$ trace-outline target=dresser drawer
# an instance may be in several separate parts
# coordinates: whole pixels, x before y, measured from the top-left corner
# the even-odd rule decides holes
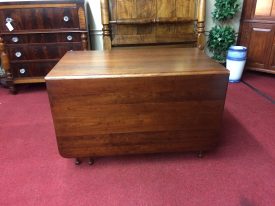
[[[0,27],[1,31],[7,32],[11,31],[6,25],[9,21],[14,31],[28,30],[45,29],[58,29],[75,28],[79,28],[79,21],[78,17],[77,8],[38,8],[16,9],[10,9],[0,10]]]
[[[57,61],[53,61],[51,62],[41,62],[23,63],[12,63],[11,65],[13,76],[14,78],[29,77],[35,77],[46,76],[49,71],[56,65]]]
[[[86,50],[88,47],[88,34],[85,13],[85,0],[9,0],[0,0],[0,36],[3,40],[4,45],[8,58],[6,62],[7,68],[7,74],[5,78],[9,83],[11,92],[14,93],[16,84],[43,82],[45,76],[64,55],[67,51],[74,50]]]
[[[13,45],[29,43],[46,43],[65,42],[81,42],[81,33],[75,32],[77,33],[68,32],[65,33],[58,33],[60,34],[52,33],[48,33],[28,34],[19,34],[3,35],[4,42],[7,44],[13,44]]]
[[[24,44],[29,42],[28,39],[28,35],[12,34],[14,35],[2,35],[2,39],[3,38],[5,44]]]
[[[19,45],[10,45],[8,48],[10,59],[12,61],[28,60],[43,59],[58,59],[62,57],[67,51],[72,50],[79,50],[83,49],[81,43],[52,43],[50,44],[42,44],[44,45],[39,44]]]

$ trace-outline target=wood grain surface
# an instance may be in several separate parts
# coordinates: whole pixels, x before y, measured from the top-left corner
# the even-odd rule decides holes
[[[45,76],[55,64],[51,63],[54,61],[55,63],[69,50],[87,50],[87,32],[83,0],[45,0],[31,1],[27,0],[21,1],[6,1],[0,0],[0,34],[6,55],[5,60],[6,81],[9,88],[12,93],[16,92],[15,84],[22,83],[34,83],[43,81]],[[7,21],[11,21],[9,26],[13,28],[12,32],[6,25]]]
[[[197,45],[200,49],[204,49],[204,32],[205,10],[205,0],[196,1],[194,0],[149,0],[101,0],[101,7],[104,41],[104,50],[110,50],[112,46],[133,45],[167,44],[182,44],[182,46],[191,45],[195,47]]]
[[[129,49],[113,50],[109,52],[68,52],[46,77],[47,86],[56,133],[59,152],[64,157],[87,157],[115,155],[149,153],[191,151],[203,151],[213,149],[219,140],[219,134],[228,80],[228,71],[208,58],[198,49],[173,49],[163,48],[161,49]]]
[[[240,33],[238,41],[239,45],[247,46],[248,50],[247,55],[246,69],[258,71],[275,74],[275,26],[275,14],[272,15],[272,5],[270,5],[270,8],[265,8],[263,11],[260,6],[267,5],[267,2],[262,2],[255,0],[254,1],[244,0],[244,3],[242,15],[240,27]],[[257,9],[259,13],[263,12],[261,15],[257,14]],[[273,5],[275,5],[275,1],[273,1]]]
[[[196,48],[167,48],[152,47],[148,48],[117,48],[110,51],[69,51],[56,66],[54,70],[49,73],[46,78],[49,79],[80,78],[96,78],[119,77],[126,76],[124,77],[151,76],[174,75],[186,75],[215,74],[219,73],[223,74],[228,72],[221,65],[215,62],[205,55],[204,52]]]

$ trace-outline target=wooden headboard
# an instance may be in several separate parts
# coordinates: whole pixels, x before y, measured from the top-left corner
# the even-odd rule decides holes
[[[112,46],[135,45],[173,44],[182,44],[194,46],[197,45],[200,49],[204,48],[205,39],[204,35],[205,19],[205,0],[101,0],[101,9],[103,29],[104,49],[106,50],[111,49]]]

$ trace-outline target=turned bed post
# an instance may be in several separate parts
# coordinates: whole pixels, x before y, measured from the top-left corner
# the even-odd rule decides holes
[[[109,1],[107,0],[100,0],[101,6],[101,14],[103,29],[103,46],[104,50],[111,50],[111,35],[109,21]]]
[[[3,40],[0,36],[0,50],[1,66],[3,70],[4,68],[4,73],[5,71],[7,85],[12,93],[15,93],[15,88],[13,83],[13,79],[12,75],[10,71],[10,63],[7,53],[5,51],[5,45]]]
[[[78,12],[79,19],[80,29],[86,30],[87,28],[86,20],[85,15],[85,11],[83,7],[79,7]],[[87,36],[86,32],[84,32],[81,34],[81,38],[82,48],[84,50],[88,50],[88,43]]]
[[[197,19],[198,17],[197,26],[197,44],[199,49],[203,50],[205,45],[205,33],[204,35],[205,29],[205,19],[206,1],[204,0],[198,0],[197,13]]]
[[[87,37],[86,33],[82,33],[81,35],[81,39],[82,47],[84,51],[87,50],[88,50],[88,44]]]

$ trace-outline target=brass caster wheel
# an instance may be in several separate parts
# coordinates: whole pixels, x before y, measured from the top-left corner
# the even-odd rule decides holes
[[[10,86],[9,89],[11,94],[16,95],[17,94],[17,90],[16,90],[15,86]]]
[[[89,162],[88,163],[89,165],[93,165],[94,163],[94,159],[93,158],[89,158]]]
[[[78,158],[76,158],[75,161],[75,165],[80,165],[81,164],[81,160]]]
[[[199,151],[197,154],[198,159],[199,158],[203,158],[204,156],[204,155],[203,151]]]

